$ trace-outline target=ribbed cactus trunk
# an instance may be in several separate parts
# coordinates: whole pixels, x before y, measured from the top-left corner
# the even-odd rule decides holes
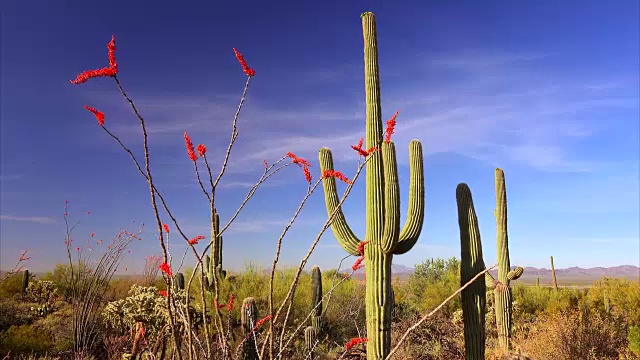
[[[304,332],[305,344],[306,352],[307,350],[308,359],[312,360],[315,358],[314,355],[315,348],[317,341],[318,337],[318,333],[317,329],[312,326],[306,327]]]
[[[391,267],[393,255],[406,253],[414,246],[420,234],[424,218],[424,181],[422,148],[420,142],[415,139],[409,143],[410,179],[408,213],[404,227],[400,228],[400,203],[395,146],[392,141],[383,141],[376,27],[375,17],[371,12],[362,14],[364,46],[366,108],[366,149],[374,147],[382,150],[371,152],[366,167],[366,222],[365,239],[367,243],[364,249],[366,280],[366,296],[367,360],[384,359],[390,351],[392,306],[391,283]],[[332,232],[344,250],[353,255],[359,256],[358,246],[361,242],[351,229],[346,221],[341,209],[336,209],[339,203],[339,199],[334,178],[328,177],[323,180],[326,207],[329,215],[336,213],[332,225]],[[330,149],[322,148],[319,153],[321,170],[333,170],[333,161]]]
[[[504,172],[498,168],[495,173],[496,206],[495,213],[497,228],[497,249],[498,271],[498,279],[494,286],[496,321],[499,344],[504,350],[511,350],[512,317],[512,294],[510,285],[510,281],[519,278],[523,272],[522,266],[511,271],[508,243],[507,216],[507,205],[506,188],[504,176]]]
[[[212,245],[210,249],[210,255],[204,255],[204,270],[206,277],[206,282],[205,287],[212,292],[215,288],[216,281],[215,276],[219,279],[223,279],[226,275],[226,271],[222,270],[222,254],[223,238],[220,234],[220,223],[219,216],[216,209],[213,208],[211,232],[211,239]]]
[[[558,292],[558,288],[556,274],[554,265],[554,261],[553,256],[550,256],[551,267],[552,275],[552,279],[554,291]]]
[[[256,339],[254,328],[258,318],[258,310],[253,297],[249,297],[244,299],[241,310],[241,327],[242,327],[244,336],[242,345],[241,360],[255,360],[259,359],[257,352]]]
[[[322,299],[323,295],[322,280],[322,275],[319,266],[314,266],[311,271],[312,275],[312,314],[311,319],[312,325],[316,330],[318,334],[321,333],[323,326],[323,308]]]
[[[29,286],[30,274],[28,270],[24,270],[23,274],[22,289],[22,293],[25,294],[28,287]]]
[[[456,190],[456,195],[458,210],[458,219],[460,232],[461,256],[460,274],[462,287],[474,277],[485,269],[482,251],[481,238],[476,214],[470,189],[466,184],[459,184]],[[486,293],[485,277],[480,277],[461,292],[464,328],[465,350],[465,359],[470,360],[485,360],[485,344],[486,340],[485,327]]]

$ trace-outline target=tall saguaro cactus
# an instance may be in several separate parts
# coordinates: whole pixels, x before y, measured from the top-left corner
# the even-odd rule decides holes
[[[461,286],[470,281],[473,277],[482,272],[485,268],[482,252],[481,240],[478,222],[470,189],[466,184],[462,183],[457,186],[456,195],[460,233],[461,253],[461,264],[460,268]],[[485,328],[486,296],[486,285],[484,277],[480,277],[461,292],[464,328],[465,354],[467,360],[485,360],[485,343],[486,339]]]
[[[555,269],[553,256],[550,256],[551,267],[552,275],[552,279],[554,291],[558,292],[558,288],[556,274]]]
[[[220,233],[220,228],[219,230],[220,223],[219,216],[216,209],[214,207],[214,214],[211,232],[211,237],[212,245],[210,251],[210,255],[205,255],[204,260],[204,270],[206,277],[207,283],[205,284],[207,289],[212,290],[214,286],[214,275],[216,271],[219,278],[224,278],[226,275],[226,271],[222,269],[222,251],[223,239]]]
[[[496,282],[490,275],[486,276],[491,279],[491,285],[494,289],[496,322],[499,342],[500,347],[506,350],[511,350],[512,317],[512,294],[510,285],[510,281],[518,279],[523,273],[524,269],[520,266],[510,271],[510,261],[508,243],[507,218],[507,201],[504,174],[502,169],[496,168],[495,173],[496,205],[495,214],[497,226],[497,244],[498,278]]]
[[[382,150],[370,154],[366,168],[366,221],[365,240],[368,241],[364,251],[366,275],[366,298],[367,356],[368,360],[385,358],[390,351],[392,310],[391,291],[391,267],[393,255],[406,253],[414,246],[421,232],[424,218],[424,181],[422,147],[420,141],[414,140],[409,143],[410,175],[409,200],[407,219],[404,227],[400,229],[400,203],[395,146],[393,142],[383,141],[376,27],[375,17],[373,13],[367,12],[362,15],[364,46],[366,109],[366,148],[376,147]],[[342,211],[338,208],[332,224],[332,232],[344,250],[353,255],[359,255],[358,246],[360,242],[347,223]],[[338,206],[339,199],[334,178],[325,178],[323,182],[327,212],[331,215]],[[324,148],[319,151],[320,170],[333,170],[333,162],[331,150]]]

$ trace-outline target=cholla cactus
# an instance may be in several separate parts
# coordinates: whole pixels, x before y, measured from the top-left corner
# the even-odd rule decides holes
[[[41,304],[46,303],[53,303],[55,299],[57,292],[54,282],[51,281],[41,280],[30,283],[26,290],[26,294],[29,299],[33,301]]]

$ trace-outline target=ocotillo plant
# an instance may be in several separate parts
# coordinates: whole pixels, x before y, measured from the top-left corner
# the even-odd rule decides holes
[[[497,248],[498,270],[498,277],[497,281],[493,279],[489,273],[486,273],[491,280],[491,285],[494,289],[496,321],[499,343],[500,347],[506,350],[510,350],[511,346],[512,316],[512,295],[509,281],[518,279],[522,274],[524,270],[521,266],[510,271],[510,261],[508,245],[507,216],[507,200],[504,173],[501,169],[497,168],[495,172],[496,205],[495,214],[497,226]]]
[[[556,274],[554,265],[554,261],[553,256],[550,256],[551,265],[552,277],[554,291],[558,292],[558,288]]]
[[[322,331],[323,325],[323,308],[322,299],[323,295],[322,282],[322,275],[319,266],[314,266],[311,273],[312,281],[312,312],[311,321],[312,325],[316,330],[318,335]]]
[[[25,294],[28,287],[30,278],[30,274],[28,270],[24,270],[23,274],[22,289],[22,293]]]
[[[313,360],[314,358],[314,351],[317,341],[318,337],[318,333],[317,329],[312,326],[308,326],[307,328],[306,326],[304,333],[305,343],[305,347],[310,359]]]
[[[367,356],[368,360],[385,358],[390,351],[392,310],[391,297],[391,267],[393,255],[406,253],[414,246],[420,234],[424,218],[424,185],[423,160],[421,143],[415,139],[409,143],[410,175],[409,200],[408,212],[405,225],[400,231],[400,200],[395,147],[390,138],[392,127],[387,132],[387,139],[383,140],[377,41],[375,15],[367,11],[362,16],[364,47],[366,107],[366,147],[382,149],[368,154],[366,169],[366,222],[364,255],[366,274],[366,300]],[[319,150],[319,160],[323,176],[323,186],[327,211],[329,215],[333,214],[339,203],[335,178],[323,175],[333,172],[332,152],[327,148]],[[344,250],[353,255],[361,255],[358,247],[361,242],[348,225],[340,208],[336,210],[331,227],[334,235]]]
[[[258,318],[258,311],[253,297],[249,297],[244,299],[241,310],[241,325],[243,330],[244,338],[242,346],[242,353],[241,359],[246,360],[255,360],[259,359],[256,346],[256,340],[254,328],[256,326]]]
[[[482,252],[481,240],[478,222],[470,189],[466,184],[462,183],[457,186],[456,193],[461,250],[460,280],[462,286],[469,282],[473,277],[482,272],[485,268]],[[465,354],[467,360],[485,360],[485,343],[486,339],[485,328],[486,294],[485,277],[481,277],[461,292],[464,328]]]
[[[204,255],[204,270],[206,277],[206,283],[205,285],[208,290],[213,290],[214,286],[214,273],[218,272],[218,278],[221,279],[226,276],[226,271],[222,269],[222,251],[223,239],[220,233],[220,228],[219,230],[220,223],[219,216],[216,209],[214,209],[214,219],[211,230],[211,237],[212,245],[210,251],[210,255]]]

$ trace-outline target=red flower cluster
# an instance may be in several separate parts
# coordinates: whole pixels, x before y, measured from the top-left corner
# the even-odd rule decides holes
[[[396,123],[396,118],[399,112],[400,111],[396,111],[392,117],[392,118],[387,121],[386,123],[387,127],[385,131],[385,142],[388,143],[391,141],[391,136],[394,132],[395,127]]]
[[[158,293],[160,296],[167,297],[167,291],[165,290],[159,290]]]
[[[255,70],[249,67],[243,57],[242,54],[239,53],[236,48],[233,48],[235,55],[243,69],[243,71],[246,75],[251,77],[255,76]]]
[[[364,267],[364,264],[361,263],[364,261],[364,256],[360,256],[352,266],[352,270],[355,271],[356,271],[361,268]]]
[[[333,177],[338,179],[346,183],[347,184],[352,184],[352,181],[347,178],[342,172],[329,169],[323,171],[323,179],[330,178],[328,177]]]
[[[378,151],[379,149],[375,147],[371,147],[370,149],[366,150],[362,148],[364,140],[364,138],[361,138],[358,143],[358,145],[351,145],[352,149],[353,149],[358,152],[361,156],[366,157],[371,153],[375,151]]]
[[[231,294],[229,298],[229,300],[227,305],[227,309],[229,312],[232,311],[234,303],[235,295],[233,294]]]
[[[164,223],[166,224],[163,224],[163,228],[166,233],[167,233],[171,232],[169,231],[169,227],[168,224]]]
[[[369,340],[366,338],[352,338],[345,346],[346,350],[350,350],[352,347],[357,345],[363,343],[367,342]]]
[[[73,84],[78,84],[83,83],[92,78],[99,77],[111,77],[115,76],[118,72],[118,67],[115,56],[115,52],[116,48],[115,43],[115,38],[112,34],[112,40],[107,44],[108,52],[109,66],[99,69],[85,71],[79,74],[75,79],[70,81]]]
[[[368,241],[361,241],[358,245],[357,249],[360,254],[360,255],[364,255],[364,249],[366,244],[370,242]]]
[[[297,157],[294,153],[290,152],[289,152],[285,155],[292,159],[292,163],[296,164],[302,167],[304,175],[306,180],[310,183],[312,179],[309,169],[308,169],[311,165],[303,158]],[[265,164],[266,166],[266,161]]]
[[[93,113],[95,116],[100,126],[103,126],[104,124],[105,116],[103,112],[101,112],[94,108],[89,106],[85,105],[85,109]]]
[[[205,239],[205,237],[201,235],[199,235],[189,240],[188,242],[190,245],[194,245],[198,244],[199,241]]]
[[[166,275],[168,277],[172,278],[173,276],[172,269],[170,265],[165,262],[163,262],[159,267],[160,271]]]
[[[194,146],[187,132],[185,130],[184,134],[185,144],[187,151],[189,157],[191,161],[196,161],[197,157],[194,148]]]
[[[200,143],[197,147],[197,151],[200,157],[204,157],[206,153],[207,149],[205,145],[201,144]]]

